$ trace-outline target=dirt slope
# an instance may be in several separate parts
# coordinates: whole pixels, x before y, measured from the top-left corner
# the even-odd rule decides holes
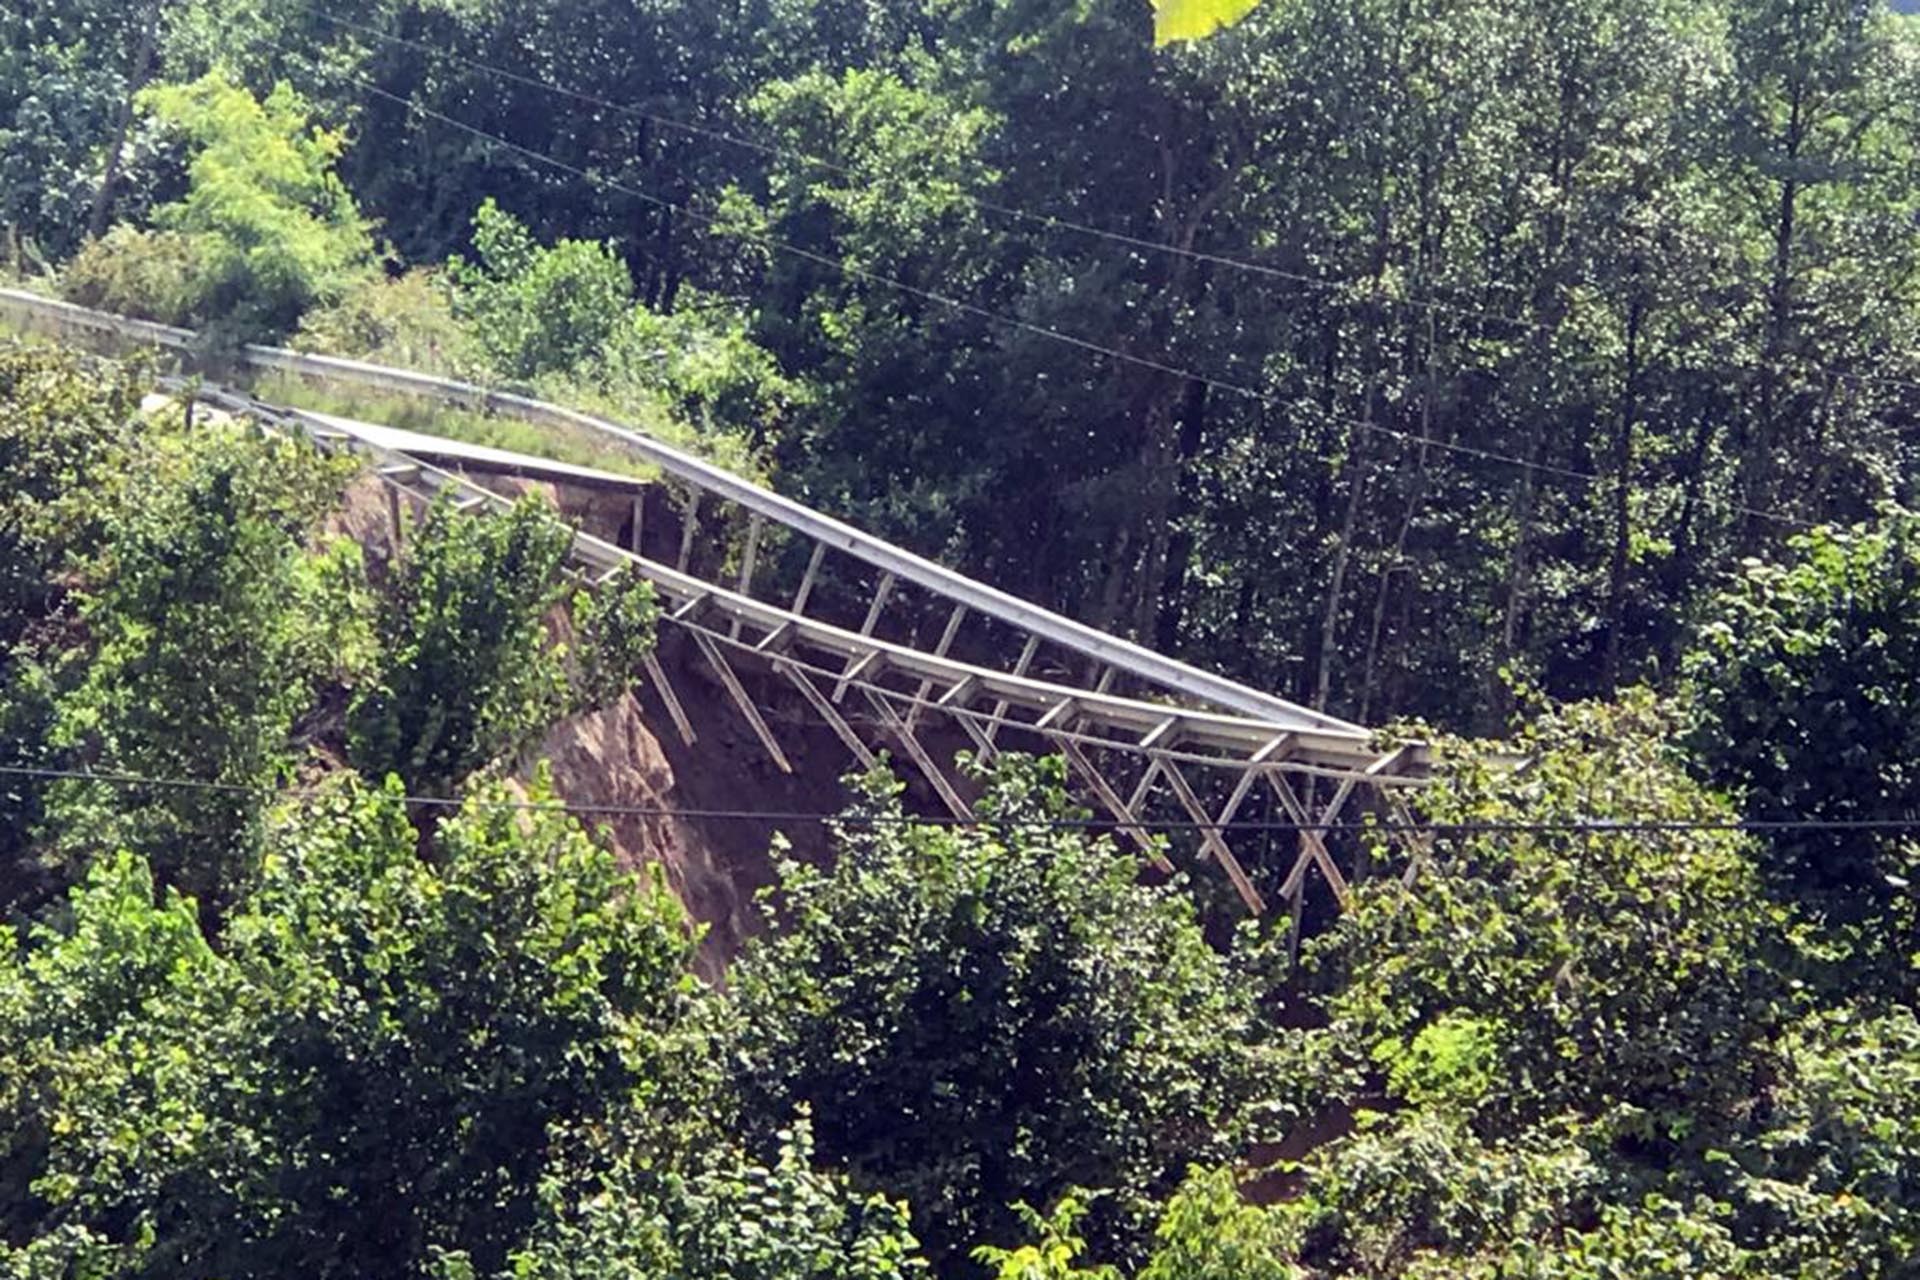
[[[658,655],[695,729],[696,743],[683,743],[653,688],[645,685],[605,710],[569,718],[554,727],[529,760],[549,760],[558,796],[569,803],[667,812],[583,816],[627,866],[658,865],[692,917],[705,928],[699,968],[715,980],[742,943],[760,926],[754,895],[774,878],[772,847],[779,832],[791,840],[794,856],[811,861],[827,856],[826,833],[819,823],[696,816],[734,810],[787,814],[832,813],[846,801],[841,775],[853,764],[843,745],[824,727],[802,720],[790,689],[766,687],[760,674],[742,666],[740,677],[754,693],[797,772],[781,774],[692,645],[667,629]],[[395,547],[392,509],[385,486],[369,475],[354,481],[329,530],[350,536],[362,546],[371,576],[383,574]],[[516,481],[488,481],[501,492],[535,492],[556,504],[568,519],[596,536],[620,541],[631,509],[624,501]]]

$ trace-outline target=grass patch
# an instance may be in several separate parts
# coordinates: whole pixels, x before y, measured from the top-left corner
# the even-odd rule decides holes
[[[332,386],[289,374],[230,368],[213,376],[219,381],[232,381],[264,401],[466,442],[651,481],[661,479],[660,469],[616,441],[588,430],[536,424],[441,404],[424,397]],[[641,406],[612,400],[589,390],[548,384],[535,389],[539,397],[606,418],[693,454],[755,482],[766,483],[769,476],[744,439],[732,433],[698,433],[676,418],[664,403]],[[103,334],[64,332],[64,328],[0,313],[0,336],[70,346],[121,358],[137,354],[133,345]],[[180,363],[171,353],[158,353],[162,368]]]
[[[524,454],[655,482],[661,475],[660,469],[614,439],[586,429],[541,424],[445,405],[424,397],[339,387],[279,372],[247,373],[248,391],[265,401]],[[608,403],[592,392],[545,386],[535,389],[538,398],[604,418],[702,458],[756,483],[766,483],[769,477],[744,440],[736,435],[698,433],[674,417],[664,404],[640,407]]]
[[[504,450],[649,481],[660,479],[659,469],[613,440],[585,431],[556,428],[439,404],[421,398],[332,387],[275,371],[252,376],[247,390],[264,401]]]

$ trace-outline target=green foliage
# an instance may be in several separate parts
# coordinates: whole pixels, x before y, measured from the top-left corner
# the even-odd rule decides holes
[[[1547,1240],[1517,1239],[1492,1255],[1461,1267],[1457,1260],[1436,1258],[1406,1273],[1411,1277],[1487,1280],[1629,1280],[1665,1276],[1717,1280],[1785,1274],[1757,1269],[1753,1255],[1735,1244],[1723,1220],[1724,1210],[1709,1203],[1687,1206],[1654,1193],[1639,1203],[1602,1206],[1597,1224]]]
[[[9,647],[21,638],[26,621],[49,614],[60,589],[54,578],[98,531],[98,515],[83,495],[101,483],[120,461],[140,396],[140,379],[134,370],[53,350],[8,345],[0,346],[0,646]]]
[[[303,442],[260,436],[238,424],[210,425],[182,434],[176,409],[171,430],[155,423],[128,457],[117,487],[92,495],[105,504],[104,537],[79,608],[92,645],[85,671],[59,701],[53,742],[96,772],[165,780],[133,787],[75,779],[52,786],[46,799],[52,841],[70,859],[126,847],[146,856],[168,884],[217,898],[244,872],[270,790],[284,781],[292,764],[289,736],[322,679],[339,674],[359,650],[353,593],[359,565],[357,548],[341,539],[310,550],[316,523],[339,499],[347,473]]]
[[[572,698],[578,705],[601,706],[616,700],[637,683],[642,662],[654,651],[659,610],[651,584],[629,567],[610,581],[598,583],[592,591],[582,592],[575,598],[574,611],[579,633],[580,671],[574,678]]]
[[[178,315],[158,318],[217,328],[243,336],[274,335],[290,329],[309,306],[336,299],[368,271],[373,247],[365,221],[333,170],[345,143],[341,136],[310,124],[310,106],[289,86],[281,83],[263,100],[212,71],[192,84],[161,84],[143,92],[140,102],[160,127],[184,139],[192,152],[186,196],[153,211],[156,227],[184,236],[183,263],[162,278],[170,289],[176,271],[188,272],[189,286]],[[138,253],[142,242],[128,241],[126,251]],[[128,268],[130,290],[140,268]]]
[[[405,546],[378,603],[378,651],[373,678],[357,692],[349,712],[350,750],[357,768],[368,777],[398,776],[412,793],[439,794],[478,770],[501,762],[529,742],[566,711],[569,697],[564,663],[547,636],[546,619],[569,594],[563,571],[573,535],[538,499],[525,499],[503,518],[475,519],[454,510],[451,499],[442,497],[406,535]]]
[[[348,712],[349,748],[354,764],[367,776],[397,775],[415,793],[440,794],[476,772],[507,763],[557,720],[575,711],[614,701],[638,680],[642,660],[651,652],[658,613],[650,583],[627,573],[590,591],[575,591],[564,574],[574,533],[538,498],[524,499],[502,518],[476,518],[456,511],[450,498],[442,497],[407,534],[401,556],[388,575],[377,604],[377,650],[368,680],[356,691]],[[571,604],[580,640],[572,655],[550,635],[549,624]]]
[[[977,360],[984,330],[978,319],[874,282],[880,275],[990,306],[998,302],[990,270],[1001,252],[968,196],[989,190],[995,174],[983,154],[997,120],[990,110],[940,89],[930,68],[817,68],[765,85],[750,103],[758,130],[783,147],[759,187],[731,192],[723,208],[728,225],[755,244],[770,237],[851,267],[850,275],[820,271],[814,259],[767,254],[757,337],[787,369],[803,370],[817,387],[779,442],[782,462],[817,500],[853,515],[864,526],[924,547],[949,545],[959,519],[1019,519],[1019,513],[1002,506],[991,518],[974,503],[1001,480],[1008,434],[1044,430],[1019,409],[1020,426],[984,410],[994,393]]]
[[[1202,38],[1221,28],[1238,22],[1256,7],[1260,0],[1154,0],[1156,45]]]
[[[1167,1203],[1154,1232],[1154,1253],[1136,1280],[1295,1280],[1298,1239],[1287,1215],[1248,1205],[1243,1199],[1232,1169],[1194,1170]]]
[[[1517,781],[1467,755],[1421,801],[1435,821],[1472,824],[1549,823],[1548,830],[1494,830],[1445,838],[1411,893],[1389,877],[1361,889],[1354,907],[1314,949],[1334,1021],[1329,1034],[1356,1055],[1384,1062],[1402,1095],[1427,1104],[1451,1098],[1490,1133],[1508,1133],[1564,1112],[1603,1117],[1653,1150],[1697,1144],[1736,1121],[1762,1076],[1766,1039],[1788,1013],[1785,985],[1772,969],[1783,933],[1760,894],[1743,835],[1709,828],[1662,830],[1614,824],[1725,823],[1728,811],[1689,779],[1673,751],[1673,714],[1647,694],[1614,706],[1582,705],[1543,715],[1518,744],[1534,761]]]
[[[990,1269],[993,1280],[1119,1280],[1119,1272],[1113,1266],[1079,1267],[1073,1264],[1086,1252],[1087,1242],[1075,1233],[1078,1222],[1088,1213],[1087,1206],[1071,1195],[1063,1199],[1050,1215],[1042,1215],[1024,1203],[1015,1206],[1025,1226],[1038,1237],[1037,1242],[1009,1249],[983,1245],[973,1251],[974,1259]]]
[[[102,238],[87,241],[62,270],[59,283],[62,295],[68,300],[87,307],[168,324],[186,324],[196,317],[205,285],[207,264],[201,240],[177,231],[146,231],[123,223],[110,229]]]
[[[568,951],[511,952],[530,929],[515,912],[450,966],[506,966],[512,1028],[453,1013],[388,975],[415,973],[399,930],[341,928],[324,981],[248,950],[193,945],[184,909],[125,894],[124,928],[102,928],[55,978],[85,1030],[42,1072],[0,1027],[0,1275],[410,1271],[458,1275],[889,1276],[912,1270],[899,1206],[863,1195],[909,1195],[941,1261],[1018,1238],[1005,1206],[1095,1186],[1088,1216],[1030,1220],[1041,1243],[986,1256],[1052,1276],[1138,1262],[1154,1280],[1280,1276],[1907,1276],[1913,1272],[1914,851],[1885,834],[1655,830],[1634,823],[1749,818],[1894,818],[1913,811],[1911,517],[1805,539],[1780,570],[1779,523],[1859,520],[1909,489],[1920,377],[1920,25],[1851,0],[1289,0],[1211,5],[371,0],[348,16],[436,52],[422,58],[289,0],[168,0],[159,25],[159,74],[189,82],[215,60],[259,90],[316,72],[306,88],[357,140],[312,132],[292,94],[175,83],[135,122],[108,213],[124,225],[79,253],[63,286],[114,308],[283,331],[299,319],[304,344],[527,383],[755,468],[778,462],[781,486],[1049,605],[1366,722],[1406,712],[1503,733],[1517,709],[1507,672],[1560,698],[1672,671],[1689,618],[1709,622],[1693,662],[1694,706],[1672,715],[1640,697],[1556,713],[1522,745],[1539,762],[1518,777],[1455,758],[1427,810],[1441,820],[1589,825],[1440,836],[1416,886],[1364,888],[1286,998],[1282,1061],[1261,1064],[1324,1142],[1276,1176],[1285,1202],[1255,1210],[1220,1167],[1172,1190],[1192,1154],[1217,1162],[1244,1150],[1247,1047],[1273,1012],[1216,995],[1217,959],[1103,847],[1023,827],[1013,804],[987,832],[849,834],[842,868],[796,874],[776,902],[788,913],[737,982],[740,1047],[703,1040],[700,1062],[726,1061],[750,1107],[751,1133],[731,1132],[697,1066],[686,1113],[719,1111],[714,1126],[668,1131],[662,1108],[565,1102],[527,1082],[549,1076],[582,1094],[583,1057],[525,1049],[526,1009],[543,982],[578,1000]],[[114,442],[116,415],[68,379],[26,414],[48,501],[0,492],[0,540],[11,537],[0,760],[107,765],[121,738],[146,742],[174,700],[203,721],[214,700],[185,680],[192,584],[79,618],[68,593],[110,593],[110,561],[74,563],[140,502],[88,501],[101,476],[148,477]],[[637,589],[572,605],[536,573],[494,612],[472,601],[492,552],[442,555],[457,591],[425,605],[404,567],[384,605],[377,681],[356,672],[355,755],[453,775],[501,761],[581,697],[608,698],[630,674],[653,610]],[[142,5],[50,0],[0,9],[0,258],[30,265],[78,244],[132,85]],[[195,768],[284,778],[290,736],[337,745],[337,699],[268,695],[216,627],[211,679],[238,692],[214,736],[262,745]],[[32,788],[0,788],[0,823],[22,844],[106,850],[170,797],[88,788],[88,804],[49,815]],[[334,668],[373,660],[351,627],[325,643],[265,607],[265,588],[237,593],[270,648],[337,653]],[[398,245],[392,268],[475,258],[449,292],[420,274],[378,281],[357,202]],[[466,437],[597,461],[593,443],[451,415]],[[0,1008],[68,1016],[8,950],[0,961]],[[546,1100],[539,1136],[507,1134],[491,1088]],[[298,1051],[280,1052],[276,1014],[288,991],[318,1010]],[[291,580],[262,541],[220,587]],[[215,879],[258,863],[257,819],[235,826]],[[852,1180],[814,1168],[793,1103],[812,1099],[825,1156]],[[501,66],[643,113],[577,110]],[[483,705],[463,703],[461,644],[483,638]],[[474,142],[438,111],[594,177]],[[1155,52],[1192,15],[1232,34]],[[358,589],[307,549],[329,599]],[[162,640],[149,674],[136,658],[152,611]],[[365,896],[365,876],[321,877],[325,893]]]
[[[74,900],[70,927],[35,931],[23,960],[0,954],[0,1131],[12,1238],[86,1230],[122,1251],[110,1275],[349,1276],[417,1274],[433,1256],[462,1252],[485,1274],[502,1267],[543,1211],[539,1191],[569,1132],[609,1131],[658,1162],[693,1142],[712,1103],[711,1048],[701,1027],[705,997],[685,968],[693,941],[678,905],[655,883],[626,876],[565,817],[500,808],[510,794],[494,789],[440,829],[440,865],[422,863],[399,794],[342,790],[277,818],[258,885],[234,907],[217,950],[204,937],[192,905],[171,894],[156,903],[145,864],[128,854],[102,861]]]
[[[1509,1241],[1546,1238],[1588,1219],[1607,1182],[1605,1172],[1579,1134],[1549,1124],[1510,1139],[1484,1141],[1455,1115],[1413,1112],[1362,1127],[1355,1135],[1316,1152],[1307,1163],[1302,1194],[1274,1211],[1283,1219],[1271,1229],[1299,1241],[1299,1260],[1321,1274],[1380,1277],[1418,1274],[1424,1260],[1447,1275],[1446,1268],[1505,1246]]]
[[[1893,1277],[1908,1275],[1920,1250],[1920,1061],[1920,1022],[1905,1008],[1875,1018],[1844,1006],[1799,1025],[1783,1040],[1781,1082],[1771,1095],[1764,1130],[1739,1155],[1733,1197],[1742,1209],[1741,1233],[1754,1245],[1765,1275]]]
[[[759,1164],[729,1145],[692,1155],[685,1170],[662,1173],[625,1155],[583,1188],[561,1182],[530,1245],[512,1258],[514,1280],[608,1279],[613,1280],[902,1280],[925,1272],[908,1229],[906,1209],[879,1196],[862,1197],[814,1167],[811,1128],[804,1118],[778,1134],[777,1154],[770,1165]]]
[[[490,364],[506,377],[524,380],[546,373],[576,371],[598,355],[612,338],[633,306],[633,283],[627,268],[609,244],[565,239],[549,248],[539,245],[526,227],[488,198],[473,216],[473,245],[478,262],[456,259],[449,269],[458,287],[457,304]]]
[[[67,593],[75,560],[91,551],[102,519],[91,493],[123,463],[140,393],[133,371],[59,351],[0,346],[0,767],[45,770],[59,765],[54,748],[56,682],[50,669],[66,631]],[[46,780],[25,775],[0,777],[0,910],[10,911],[44,898],[58,882],[33,851],[34,835],[42,820]]]
[[[990,784],[980,828],[905,826],[889,779],[873,779],[862,815],[879,821],[843,829],[830,872],[786,863],[772,900],[774,932],[750,946],[731,974],[740,1088],[751,1112],[772,1124],[804,1102],[818,1119],[821,1152],[864,1183],[907,1197],[935,1265],[950,1265],[963,1245],[1011,1236],[1013,1200],[1054,1200],[1075,1184],[1105,1189],[1095,1223],[1106,1251],[1136,1243],[1150,1198],[1173,1187],[1188,1162],[1226,1154],[1256,1093],[1256,995],[1206,943],[1184,888],[1140,886],[1135,862],[1107,843],[1043,825],[1065,812],[1058,762],[1006,767]]]
[[[1299,1250],[1297,1215],[1246,1204],[1231,1170],[1194,1168],[1166,1203],[1154,1232],[1154,1251],[1134,1280],[1294,1280],[1300,1273],[1292,1263]],[[1075,1229],[1089,1209],[1077,1197],[1068,1195],[1046,1216],[1023,1204],[1017,1207],[1033,1242],[1010,1249],[983,1245],[974,1251],[975,1258],[991,1268],[994,1280],[1122,1280],[1122,1273],[1112,1266],[1076,1267],[1087,1246]]]
[[[43,4],[9,6],[0,16],[0,226],[6,230],[6,257],[23,254],[58,260],[84,238],[103,169],[102,153],[114,131],[129,88],[130,55],[146,5],[115,0],[52,0]]]
[[[1409,1044],[1387,1039],[1375,1047],[1373,1057],[1386,1071],[1390,1092],[1415,1106],[1471,1105],[1492,1090],[1499,1061],[1500,1024],[1449,1010],[1422,1027]]]
[[[809,398],[805,385],[784,375],[772,355],[753,341],[745,321],[719,300],[684,289],[672,314],[661,314],[643,306],[631,308],[598,357],[595,378],[622,402],[636,398],[635,391],[664,398],[709,438],[727,430],[746,431],[756,444],[777,438],[782,422]]]
[[[369,361],[442,376],[463,376],[472,372],[479,358],[472,337],[454,314],[451,284],[441,272],[416,268],[396,277],[373,275],[352,285],[339,299],[307,311],[291,341],[296,349]]]
[[[691,443],[739,468],[752,463],[737,442],[748,437],[755,448],[773,436],[791,407],[805,399],[803,387],[783,375],[773,357],[750,338],[744,320],[720,300],[685,289],[672,312],[658,312],[637,301],[629,269],[610,242],[565,240],[543,247],[525,225],[488,198],[473,217],[473,246],[478,262],[455,259],[450,265],[454,304],[485,364],[495,375],[532,383],[542,394],[674,432],[674,422],[653,419],[683,419],[695,427]]]
[[[1920,692],[1920,518],[1891,510],[1878,525],[1818,530],[1795,538],[1791,564],[1751,563],[1718,602],[1688,664],[1701,716],[1688,741],[1704,778],[1733,791],[1745,815],[1756,821],[1804,820],[1841,823],[1913,813],[1920,804],[1920,724],[1912,713]],[[1835,968],[1828,979],[1851,993],[1865,982],[1909,998],[1920,979],[1920,918],[1913,887],[1920,879],[1920,845],[1906,832],[1791,830],[1764,834],[1761,863],[1770,888],[1827,929]]]

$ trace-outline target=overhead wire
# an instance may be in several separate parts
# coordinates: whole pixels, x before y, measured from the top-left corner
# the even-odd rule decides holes
[[[847,178],[870,180],[849,166],[803,151],[748,138],[713,126],[699,124],[472,58],[442,46],[381,30],[297,1],[292,6],[331,24],[388,43],[457,63],[469,69],[700,138],[736,147],[764,156],[781,158]],[[1355,283],[1294,271],[1240,257],[1166,243],[1101,227],[1059,214],[1031,211],[963,190],[953,195],[962,202],[988,212],[1052,230],[1062,230],[1143,251],[1186,259],[1330,291],[1351,289]],[[1491,313],[1434,300],[1402,299],[1405,305],[1451,311],[1464,317],[1503,318]],[[1529,322],[1506,317],[1507,323],[1524,324]]]
[[[1121,349],[991,309],[744,228],[728,225],[720,218],[513,141],[384,88],[353,72],[323,66],[316,59],[269,38],[263,43],[307,64],[316,74],[337,76],[384,100],[535,163],[663,209],[770,252],[785,253],[866,283],[891,289],[981,320],[1067,345],[1093,355],[1201,385],[1215,391],[1285,412],[1295,407],[1289,400],[1245,385]],[[1608,484],[1608,476],[1390,427],[1365,419],[1314,409],[1321,419],[1400,443],[1589,484]],[[1810,528],[1810,521],[1737,502],[1719,504],[1735,514],[1793,529]]]
[[[699,822],[747,822],[776,826],[810,823],[834,829],[891,826],[1057,830],[1096,833],[1263,833],[1483,835],[1536,833],[1641,834],[1712,832],[1755,834],[1801,832],[1903,833],[1920,830],[1920,817],[1865,819],[1692,820],[1591,818],[1548,821],[1405,821],[1371,818],[1359,821],[1239,820],[1083,818],[1007,818],[852,812],[825,813],[758,809],[686,809],[673,806],[501,799],[482,795],[446,796],[402,793],[394,798],[407,807],[446,810],[472,809],[562,813],[580,817],[637,817]],[[317,787],[237,783],[106,770],[0,764],[0,776],[128,787],[311,801],[335,794]],[[888,700],[1007,728],[1032,731],[1035,726],[998,714],[947,705],[783,654],[780,661],[824,680],[841,680]],[[747,640],[676,617],[673,621],[716,642],[759,654]],[[1047,732],[1088,746],[1123,749],[1129,745],[1064,728]],[[1215,767],[1245,767],[1237,760],[1169,752],[1161,754]]]
[[[704,139],[861,181],[872,180],[849,166],[801,150],[747,138],[713,126],[700,124],[483,61],[433,43],[403,36],[294,0],[294,7],[325,22],[377,40],[459,64],[471,70]],[[1101,227],[1059,214],[1025,209],[966,191],[955,192],[956,199],[982,210],[1052,230],[1062,230],[1141,251],[1176,257],[1331,292],[1351,291],[1364,283],[1295,271],[1244,258],[1154,240]],[[1489,321],[1552,336],[1557,328],[1539,320],[1433,298],[1393,297],[1392,305],[1450,314],[1460,318]],[[1920,392],[1920,381],[1816,365],[1813,371],[1833,377]]]
[[[1304,822],[1272,819],[1213,822],[1185,819],[1124,821],[1117,818],[1008,818],[849,812],[829,813],[742,809],[678,809],[667,806],[494,798],[479,794],[461,797],[401,793],[393,799],[409,807],[455,810],[539,812],[588,816],[668,818],[692,822],[737,821],[763,824],[804,823],[855,828],[869,827],[1026,828],[1099,832],[1141,829],[1158,832],[1395,833],[1470,835],[1576,833],[1584,835],[1719,833],[1759,834],[1831,832],[1900,833],[1920,831],[1920,817],[1873,819],[1570,819],[1560,820],[1403,822],[1386,820]],[[233,795],[315,801],[339,794],[322,788],[266,784],[250,785],[120,772],[0,765],[0,776],[92,783],[116,787],[196,790]]]

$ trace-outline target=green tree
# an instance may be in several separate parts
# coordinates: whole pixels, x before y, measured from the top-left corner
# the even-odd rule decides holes
[[[47,794],[47,838],[69,861],[125,848],[147,856],[164,882],[214,901],[224,898],[247,866],[272,789],[285,783],[294,762],[289,736],[322,680],[342,676],[364,653],[354,599],[359,550],[341,538],[312,544],[319,520],[339,500],[348,472],[304,442],[260,435],[236,423],[203,426],[187,435],[174,408],[128,452],[124,473],[89,497],[106,512],[103,533],[79,607],[90,643],[80,674],[59,698],[52,738],[66,764],[148,780],[132,786],[74,778],[57,783]]]
[[[50,670],[68,633],[68,598],[73,562],[91,552],[102,523],[92,493],[125,457],[141,388],[133,370],[60,352],[0,346],[0,687],[0,767],[47,770],[59,766],[53,745],[55,681]],[[16,773],[0,779],[0,912],[40,899],[57,883],[33,855],[34,834],[42,819],[46,779]]]
[[[19,642],[29,621],[54,614],[63,589],[56,578],[76,553],[85,554],[100,524],[96,506],[82,496],[105,482],[129,445],[130,427],[139,407],[142,380],[136,368],[87,359],[75,353],[9,344],[0,348],[0,514],[0,647]]]
[[[1154,1253],[1138,1274],[1138,1280],[1294,1280],[1298,1243],[1288,1217],[1247,1204],[1232,1169],[1194,1169],[1166,1204],[1154,1231]]]
[[[1909,1275],[1920,1250],[1920,1195],[1915,1191],[1920,1155],[1920,1026],[1908,1008],[1873,1017],[1861,1009],[1842,1005],[1804,1021],[1782,1039],[1780,1084],[1771,1092],[1763,1130],[1736,1155],[1730,1199],[1742,1209],[1738,1228],[1761,1262],[1760,1275],[1895,1277]]]
[[[146,864],[129,854],[101,860],[74,900],[70,926],[35,929],[24,950],[0,949],[0,1178],[10,1241],[52,1239],[78,1231],[119,1251],[112,1275],[350,1276],[419,1274],[434,1256],[461,1253],[485,1275],[505,1266],[543,1213],[544,1182],[567,1159],[569,1133],[617,1133],[635,1156],[660,1167],[710,1142],[714,1055],[701,1012],[708,999],[686,970],[694,938],[677,903],[655,880],[635,880],[561,814],[513,807],[510,792],[492,789],[440,828],[438,865],[422,862],[401,795],[344,788],[279,815],[270,827],[260,880],[232,910],[216,950],[190,902],[170,892],[158,900]]]
[[[376,623],[377,649],[370,678],[356,692],[348,714],[350,754],[366,776],[396,775],[415,793],[441,794],[477,771],[506,762],[563,715],[617,698],[637,679],[640,660],[651,650],[656,612],[650,585],[628,573],[585,594],[570,586],[564,572],[574,533],[539,499],[525,499],[503,517],[470,517],[442,498],[415,527],[379,598]],[[575,667],[547,629],[551,616],[576,600],[582,636]]]
[[[1688,663],[1700,716],[1688,740],[1704,778],[1730,790],[1746,816],[1757,821],[1866,822],[1912,813],[1920,802],[1920,732],[1910,712],[1920,698],[1920,648],[1914,625],[1920,617],[1920,518],[1892,510],[1876,525],[1817,530],[1795,538],[1788,564],[1750,563],[1717,602]],[[1920,881],[1920,844],[1899,831],[1791,829],[1763,833],[1759,846],[1768,887],[1826,929],[1833,947],[1831,982],[1851,993],[1866,985],[1907,999],[1920,975],[1920,925],[1913,885]]]
[[[189,263],[184,296],[142,299],[121,283],[147,253],[161,251],[165,241],[138,234],[96,245],[70,272],[68,295],[83,303],[110,302],[181,324],[210,325],[240,337],[271,336],[289,331],[308,307],[337,299],[372,269],[373,246],[367,224],[334,170],[345,144],[343,136],[312,124],[309,104],[288,85],[279,84],[262,100],[213,71],[191,84],[160,84],[142,92],[140,102],[159,128],[181,139],[191,154],[188,189],[182,198],[153,210],[152,220],[161,233],[171,233]]]
[[[1049,1202],[1074,1186],[1105,1188],[1096,1223],[1106,1251],[1131,1245],[1152,1197],[1172,1189],[1188,1162],[1226,1154],[1257,1096],[1258,991],[1207,945],[1185,889],[1139,885],[1137,864],[1108,843],[1047,826],[1065,812],[1057,763],[1007,765],[992,781],[978,827],[919,827],[904,821],[890,779],[872,779],[869,800],[839,836],[833,870],[783,865],[770,936],[751,945],[730,976],[740,1089],[751,1114],[772,1126],[804,1103],[815,1115],[821,1155],[847,1166],[860,1183],[906,1196],[935,1265],[952,1266],[964,1245],[1011,1236],[1014,1201]]]
[[[505,377],[526,380],[544,373],[577,371],[600,355],[634,304],[633,283],[627,268],[609,244],[565,239],[550,247],[540,246],[524,225],[488,198],[473,216],[473,243],[478,262],[455,259],[451,266],[458,312],[469,322],[488,361]]]
[[[114,0],[55,0],[51,3],[11,7],[0,15],[0,159],[0,222],[7,230],[7,242],[0,255],[10,266],[25,267],[65,258],[88,233],[92,212],[102,195],[102,168],[114,138],[130,121],[133,94],[153,63],[149,31],[160,15],[151,3],[119,3]],[[122,148],[123,168],[140,169],[129,149]],[[134,193],[122,206],[140,207],[144,202]],[[125,184],[108,196],[130,194]]]
[[[1415,1102],[1452,1104],[1489,1134],[1509,1134],[1566,1113],[1606,1122],[1656,1160],[1679,1150],[1695,1151],[1736,1125],[1764,1075],[1767,1041],[1790,1011],[1785,980],[1776,969],[1787,934],[1760,892],[1745,836],[1713,827],[1729,822],[1729,810],[1690,779],[1672,747],[1676,715],[1645,693],[1613,706],[1585,704],[1545,714],[1517,743],[1532,761],[1517,781],[1469,756],[1420,802],[1434,821],[1494,828],[1441,837],[1411,892],[1391,876],[1360,888],[1353,908],[1313,950],[1333,1023],[1326,1034]]]
[[[841,1178],[814,1168],[811,1128],[803,1119],[778,1133],[773,1161],[763,1165],[723,1139],[703,1152],[688,1153],[684,1168],[666,1169],[627,1150],[617,1154],[607,1169],[582,1183],[556,1180],[541,1222],[512,1261],[513,1280],[566,1280],[608,1277],[617,1280],[902,1280],[925,1273],[925,1263],[917,1258],[904,1204],[852,1192]]]

